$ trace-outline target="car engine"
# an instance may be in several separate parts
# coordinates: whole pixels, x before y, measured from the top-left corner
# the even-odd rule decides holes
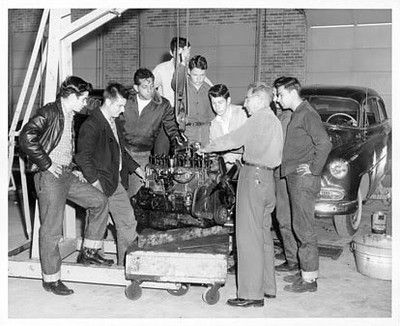
[[[161,230],[192,226],[206,228],[215,225],[224,225],[231,217],[235,201],[235,191],[229,176],[226,171],[222,156],[211,154],[198,155],[196,146],[186,146],[174,151],[173,156],[159,155],[150,156],[149,163],[146,167],[146,181],[135,196],[131,198],[139,230],[148,227]]]

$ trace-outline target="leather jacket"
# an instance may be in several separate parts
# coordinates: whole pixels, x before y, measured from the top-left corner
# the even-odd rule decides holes
[[[31,162],[36,165],[38,169],[42,171],[46,170],[51,166],[52,162],[49,156],[51,152],[58,144],[61,138],[64,128],[64,116],[61,105],[60,98],[55,101],[47,104],[38,110],[36,114],[27,122],[21,131],[19,138],[19,144],[20,148],[28,157]]]

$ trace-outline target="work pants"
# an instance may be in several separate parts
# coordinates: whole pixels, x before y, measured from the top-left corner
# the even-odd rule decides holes
[[[282,238],[283,246],[284,251],[286,259],[289,264],[297,264],[298,260],[297,256],[298,246],[295,237],[292,224],[292,219],[291,210],[287,186],[287,182],[285,177],[281,178],[279,175],[275,175],[276,195],[276,218],[278,222],[279,226],[279,230]]]
[[[244,165],[240,170],[237,193],[236,214],[236,233],[238,264],[238,297],[248,299],[263,299],[264,293],[276,295],[276,286],[274,270],[274,252],[273,241],[271,231],[271,214],[275,205],[275,194],[273,172],[272,170],[266,170],[251,166]]]
[[[296,236],[299,241],[298,257],[303,278],[308,281],[318,278],[319,261],[317,239],[317,235],[315,229],[315,219],[314,215],[315,207],[315,202],[321,186],[321,180],[320,176],[315,176],[310,174],[302,176],[295,173],[287,175],[287,182],[292,210],[293,228]]]
[[[119,181],[116,191],[108,198],[109,213],[110,212],[115,225],[116,230],[117,234],[117,249],[118,265],[123,265],[126,251],[129,245],[136,239],[137,235],[136,228],[137,224],[132,207],[127,192]]]
[[[67,199],[86,209],[88,213],[84,235],[84,243],[87,248],[98,249],[102,248],[102,241],[106,229],[108,218],[108,212],[107,197],[97,189],[87,182],[82,182],[73,174],[69,168],[64,166],[61,174],[57,179],[50,171],[42,171],[35,174],[34,179],[39,205],[41,225],[39,231],[39,249],[41,266],[44,282],[53,282],[60,279],[61,258],[59,248],[59,242],[62,237],[63,231],[63,224],[65,207]]]

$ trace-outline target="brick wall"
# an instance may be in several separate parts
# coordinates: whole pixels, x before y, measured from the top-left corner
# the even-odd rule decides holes
[[[301,10],[287,9],[261,9],[261,57],[260,80],[270,84],[278,77],[284,75],[290,75],[295,76],[303,83],[305,79],[305,69],[306,37],[307,33],[305,16]],[[257,9],[216,9],[190,9],[189,14],[189,29],[199,25],[220,24],[251,23],[256,24],[257,20]],[[149,9],[141,11],[141,23],[143,27],[151,27],[176,26],[177,13],[175,9]],[[182,9],[179,14],[181,29],[184,31],[186,27],[186,10]]]
[[[263,9],[261,13],[262,36],[261,45],[261,80],[270,83],[277,77],[284,75],[293,75],[298,77],[300,81],[304,81],[305,73],[306,22],[302,11],[289,9]],[[176,26],[176,9],[150,9],[144,10],[130,9],[125,12],[102,27],[103,43],[103,79],[104,84],[113,79],[125,84],[131,84],[134,71],[139,67],[139,23],[146,27],[157,26]],[[190,9],[189,27],[210,24],[257,23],[257,9],[217,9]],[[42,9],[9,9],[9,24],[11,33],[15,33],[27,31],[36,31],[39,25]],[[92,9],[72,9],[72,20],[75,20]],[[186,25],[186,11],[182,9],[180,13],[180,22],[183,29]]]

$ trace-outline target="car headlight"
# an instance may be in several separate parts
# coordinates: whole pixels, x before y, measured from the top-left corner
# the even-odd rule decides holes
[[[329,164],[329,170],[332,175],[333,176],[338,179],[340,179],[344,178],[347,174],[349,169],[349,165],[347,161],[343,160],[335,160]]]

